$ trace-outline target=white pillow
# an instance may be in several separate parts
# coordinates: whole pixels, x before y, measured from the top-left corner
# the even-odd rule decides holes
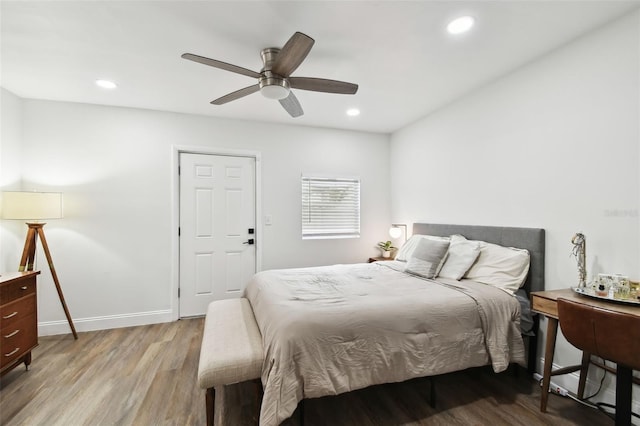
[[[438,275],[441,277],[459,280],[464,276],[474,263],[480,254],[480,241],[470,241],[460,235],[452,235],[451,237],[448,254],[443,266]]]
[[[426,235],[412,235],[409,239],[398,251],[394,260],[407,262],[411,258],[414,251],[422,239],[429,239],[439,241],[449,241],[449,237],[442,237]]]
[[[408,261],[404,272],[406,272],[431,279],[437,275],[441,267],[446,256],[450,241],[446,241],[423,238],[419,242],[411,257]]]
[[[465,278],[482,283],[492,285],[500,288],[510,294],[514,294],[525,282],[529,270],[530,262],[530,255],[527,250],[501,246],[494,244],[480,241],[480,254],[476,261],[466,274]]]

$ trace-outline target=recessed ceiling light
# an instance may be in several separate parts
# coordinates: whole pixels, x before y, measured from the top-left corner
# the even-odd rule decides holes
[[[462,16],[451,21],[447,26],[447,31],[451,34],[459,34],[464,33],[470,30],[474,26],[474,21],[473,17],[469,16]]]
[[[360,110],[356,108],[351,108],[346,111],[346,115],[354,117],[360,115]]]
[[[114,89],[118,86],[113,82],[108,80],[96,80],[96,85],[102,88],[107,89]]]

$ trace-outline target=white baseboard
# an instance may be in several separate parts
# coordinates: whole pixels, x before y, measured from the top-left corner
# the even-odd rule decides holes
[[[174,321],[174,315],[172,310],[162,310],[158,311],[154,311],[114,315],[88,318],[72,319],[77,332],[93,331],[100,330],[152,324],[168,322]],[[38,335],[42,336],[64,334],[70,333],[70,326],[66,320],[58,321],[38,322]]]
[[[603,402],[615,405],[615,379],[613,374],[608,373],[601,390],[598,395],[591,399],[592,402]],[[562,375],[552,376],[552,381],[575,395],[577,392],[579,380],[579,371]],[[593,372],[597,370],[597,377],[600,378],[605,371],[595,366],[590,366],[589,373],[585,388],[585,397],[595,393],[600,385],[600,380],[593,380]],[[640,402],[637,384],[633,385],[634,389],[632,403],[632,411],[636,413],[640,413]],[[541,357],[538,363],[538,372],[542,374],[545,359]],[[554,363],[552,369],[554,370],[564,367]]]

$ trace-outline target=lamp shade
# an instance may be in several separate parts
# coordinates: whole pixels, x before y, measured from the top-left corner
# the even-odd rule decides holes
[[[394,226],[389,229],[389,235],[393,238],[399,238],[402,234],[402,229],[401,229],[398,227]]]
[[[393,239],[399,238],[402,234],[404,231],[404,237],[405,243],[407,240],[407,225],[405,224],[392,224],[389,230],[389,234]]]
[[[2,219],[9,219],[33,220],[54,219],[63,218],[62,193],[56,192],[30,192],[10,191],[2,193]]]

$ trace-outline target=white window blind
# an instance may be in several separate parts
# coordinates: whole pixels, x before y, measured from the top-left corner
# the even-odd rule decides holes
[[[356,179],[308,177],[302,176],[302,239],[319,238],[344,238],[360,236],[360,181]]]

